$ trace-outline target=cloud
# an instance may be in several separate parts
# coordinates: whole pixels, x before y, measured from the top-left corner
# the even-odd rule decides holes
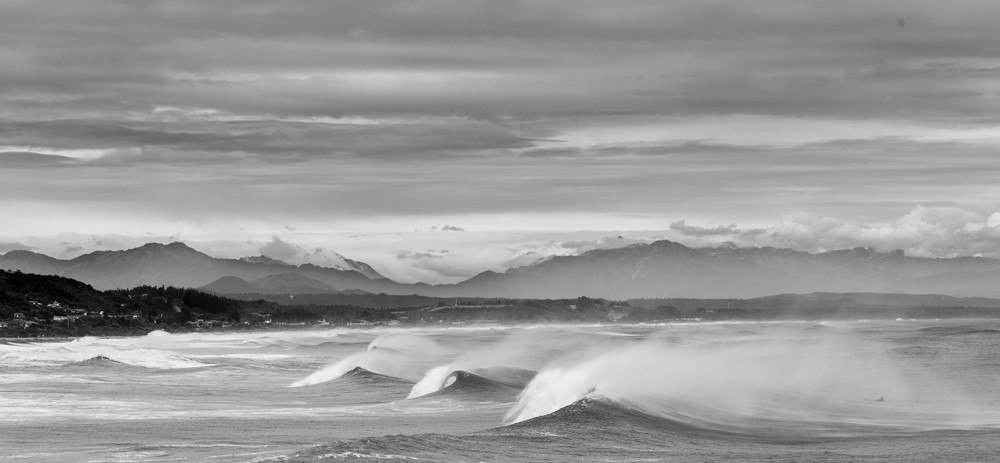
[[[517,255],[504,261],[500,264],[504,269],[520,267],[533,264],[546,257],[539,254],[539,253],[533,251],[529,251]]]
[[[777,224],[764,228],[742,228],[734,224],[709,228],[687,226],[683,220],[671,224],[671,230],[681,236],[672,238],[690,246],[716,246],[727,240],[742,246],[773,246],[811,252],[818,252],[859,247],[869,247],[885,251],[900,249],[908,255],[922,257],[986,256],[1000,258],[1000,212],[991,212],[987,209],[977,208],[918,206],[888,223],[865,223],[833,217],[802,213],[783,215]]]
[[[290,242],[282,239],[275,234],[270,240],[257,248],[261,255],[293,265],[311,264],[316,266],[346,270],[354,269],[353,264],[345,257],[337,252],[324,247]],[[236,248],[227,250],[229,254],[245,252],[240,246]],[[215,243],[213,247],[223,247],[224,243]],[[251,239],[250,243],[255,243]]]
[[[79,255],[84,254],[86,250],[83,246],[75,245],[69,245],[64,247],[62,253],[63,256],[75,256]]]
[[[449,252],[446,250],[428,250],[421,252],[417,252],[406,250],[401,250],[396,253],[397,260],[411,260],[418,261],[430,259],[440,259]]]
[[[801,214],[783,216],[780,224],[770,229],[766,239],[774,243],[807,250],[829,250],[865,246],[883,250],[902,249],[909,255],[924,257],[944,257],[978,255],[1000,257],[1000,224],[991,223],[992,214],[958,207],[930,207],[918,206],[891,223],[880,225],[858,223],[827,217],[819,217]]]
[[[710,228],[687,225],[684,219],[670,224],[670,229],[676,231],[685,236],[698,237],[718,236],[723,237],[734,237],[746,239],[751,239],[755,236],[765,233],[764,229],[739,229],[736,224],[732,224],[724,226],[722,225]]]
[[[390,156],[418,153],[542,148],[534,145],[549,127],[643,115],[681,117],[754,114],[794,119],[937,119],[972,123],[978,117],[991,117],[995,108],[978,96],[988,95],[995,61],[990,6],[967,0],[945,8],[936,2],[853,2],[849,8],[812,2],[789,11],[785,3],[631,1],[617,4],[581,0],[501,5],[434,0],[416,10],[402,1],[355,5],[309,2],[290,8],[271,8],[231,1],[99,6],[83,0],[58,2],[58,8],[24,1],[7,8],[0,24],[2,43],[17,44],[0,56],[0,77],[6,84],[0,116],[26,133],[7,138],[56,144],[77,142],[101,149],[116,147],[169,147],[175,155],[190,150],[212,153],[243,151],[267,156],[328,150]],[[308,127],[292,124],[309,118],[381,121],[372,127]],[[898,29],[893,19],[905,9],[911,26]]]
[[[560,248],[580,254],[588,251],[600,249],[614,249],[626,247],[635,244],[648,242],[648,240],[639,240],[619,235],[607,236],[598,239],[586,240],[576,240],[557,243]]]
[[[304,253],[303,249],[297,245],[292,243],[286,242],[277,236],[273,236],[270,241],[259,248],[261,255],[274,259],[290,263],[300,258]]]
[[[76,159],[66,156],[30,152],[0,151],[0,166],[17,167],[54,167],[62,165],[70,165],[77,161]]]
[[[992,228],[996,228],[1000,227],[1000,212],[993,212],[989,217],[986,222],[986,226]]]
[[[92,121],[42,121],[16,122],[0,125],[0,146],[30,147],[55,153],[89,151],[90,157],[107,163],[142,162],[197,164],[239,161],[248,158],[274,162],[301,161],[319,157],[359,156],[364,157],[433,157],[478,156],[491,153],[504,153],[533,146],[536,141],[502,125],[450,118],[446,123],[434,122],[368,124],[334,123],[259,116],[239,121],[202,120],[195,124],[144,120]],[[20,153],[0,155],[0,162],[36,163],[44,161],[55,162],[58,157],[42,158]]]
[[[464,256],[452,255],[449,250],[437,250],[429,249],[424,251],[397,250],[395,256],[397,260],[405,262],[406,273],[417,281],[432,282],[455,282],[463,280],[484,270],[483,266],[477,266]]]
[[[925,211],[902,220],[899,213],[919,203],[932,210],[996,202],[997,161],[996,31],[997,4],[974,0],[817,2],[693,0],[499,2],[463,0],[351,2],[141,1],[56,0],[51,2],[14,1],[4,4],[0,34],[0,216],[19,218],[3,231],[17,237],[73,230],[95,234],[152,232],[161,239],[176,230],[214,240],[245,238],[271,253],[307,263],[321,244],[267,239],[295,223],[297,240],[308,231],[379,232],[399,224],[462,223],[468,233],[441,234],[454,243],[491,230],[530,229],[564,233],[538,249],[471,251],[424,260],[468,271],[553,254],[569,254],[624,244],[593,237],[617,230],[647,230],[694,243],[772,243],[816,249],[851,243],[893,242],[918,252],[989,251],[995,208],[957,218]],[[451,246],[451,243],[389,243],[381,252],[394,265],[393,250]],[[453,271],[429,266],[425,274],[434,277]],[[239,229],[249,224],[261,231],[250,237]],[[90,251],[97,244],[73,243]],[[905,14],[905,29],[894,22]]]
[[[36,248],[16,242],[0,242],[0,254],[4,254],[11,251],[16,250],[26,250],[30,251]]]

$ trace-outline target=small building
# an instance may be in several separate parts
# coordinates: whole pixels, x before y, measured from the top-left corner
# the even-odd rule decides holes
[[[272,320],[269,315],[255,312],[248,315],[253,322],[259,323],[270,324]]]

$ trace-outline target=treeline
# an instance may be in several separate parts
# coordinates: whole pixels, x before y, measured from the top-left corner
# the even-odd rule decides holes
[[[343,325],[362,322],[373,323],[385,323],[400,319],[397,314],[387,309],[362,307],[350,305],[308,305],[304,306],[274,306],[268,312],[272,323],[300,324],[325,323],[335,325]]]
[[[609,322],[634,323],[675,320],[683,316],[676,308],[668,306],[645,307],[633,306],[628,303],[584,297],[573,299],[543,299],[497,300],[481,299],[471,304],[461,298],[457,304],[445,304],[401,315],[413,323],[457,323],[494,322],[508,324],[537,323],[604,323]]]
[[[120,335],[143,334],[152,330],[164,330],[173,332],[203,329],[242,329],[291,324],[307,324],[328,323],[345,324],[356,322],[384,323],[395,319],[390,310],[347,305],[331,306],[302,305],[286,306],[260,299],[242,301],[187,288],[145,285],[127,289],[99,291],[84,283],[63,277],[0,270],[0,337],[45,336]]]
[[[511,302],[507,299],[463,297],[459,298],[449,298],[413,295],[395,295],[383,293],[347,294],[268,294],[248,293],[246,294],[226,294],[225,296],[240,300],[262,300],[288,306],[310,305],[315,306],[353,306],[388,309],[402,309],[440,305],[460,305],[475,305],[498,304]]]
[[[744,319],[766,320],[876,319],[913,318],[989,318],[1000,317],[1000,300],[987,298],[962,298],[938,295],[887,294],[880,293],[812,293],[808,294],[786,294],[748,299],[699,299],[679,298],[657,299],[636,299],[628,301],[632,306],[642,307],[669,306],[677,307],[685,316],[710,320]]]
[[[162,286],[139,286],[131,289],[110,290],[105,292],[127,302],[122,306],[122,310],[140,310],[148,320],[168,319],[176,323],[185,323],[193,320],[197,313],[201,319],[220,320],[226,320],[239,323],[243,318],[242,311],[244,304],[239,301],[191,289]]]

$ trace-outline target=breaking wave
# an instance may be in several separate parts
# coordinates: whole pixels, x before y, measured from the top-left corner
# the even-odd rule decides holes
[[[104,356],[97,356],[85,360],[69,363],[64,366],[97,367],[130,367],[132,366]]]
[[[986,335],[996,335],[1000,334],[1000,329],[991,329],[976,325],[964,325],[962,326],[953,326],[931,327],[924,328],[919,331],[924,333],[946,336]]]
[[[873,430],[896,432],[1000,427],[1000,421],[965,407],[959,397],[949,400],[909,387],[920,372],[901,369],[864,346],[844,344],[762,342],[758,343],[697,346],[669,346],[652,343],[611,351],[571,363],[552,365],[542,370],[524,390],[505,418],[505,424],[515,424],[551,415],[560,416],[598,398],[626,410],[699,430],[749,436],[811,438],[845,437]]]
[[[365,369],[360,367],[356,367],[335,380],[336,381],[350,382],[363,384],[368,383],[377,383],[390,382],[412,384],[404,379],[403,379],[377,373]]]
[[[176,354],[162,349],[136,348],[125,345],[116,345],[97,338],[82,338],[69,342],[14,344],[0,345],[0,366],[13,367],[24,367],[108,365],[120,364],[151,369],[184,369],[214,366],[214,364],[202,362],[192,357]]]
[[[485,369],[477,370],[479,373],[462,370],[453,371],[447,375],[438,388],[431,392],[417,396],[413,396],[411,391],[411,398],[448,398],[464,400],[497,402],[506,403],[513,402],[525,384],[501,379],[496,379],[486,376],[492,374],[491,370],[509,370],[505,366],[497,369]]]
[[[486,382],[509,389],[520,391],[534,378],[537,372],[532,370],[522,368],[505,366],[497,366],[464,370],[460,369],[455,363],[437,366],[428,371],[420,381],[415,384],[408,397],[413,398],[429,395],[450,387],[457,382],[476,381],[481,384]]]
[[[369,372],[391,377],[403,379],[415,383],[431,365],[437,363],[450,354],[448,350],[429,339],[419,336],[401,333],[393,333],[380,335],[368,345],[365,351],[348,356],[335,363],[321,369],[300,380],[294,382],[288,387],[298,387],[314,385],[340,378],[359,367]]]

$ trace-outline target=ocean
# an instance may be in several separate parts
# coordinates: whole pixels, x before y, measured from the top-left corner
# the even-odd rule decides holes
[[[892,321],[491,326],[478,325],[177,334],[156,331],[142,337],[84,338],[57,341],[7,340],[0,342],[0,461],[87,462],[526,461],[593,461],[597,462],[718,461],[1000,461],[1000,322],[979,320],[898,320]]]

